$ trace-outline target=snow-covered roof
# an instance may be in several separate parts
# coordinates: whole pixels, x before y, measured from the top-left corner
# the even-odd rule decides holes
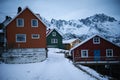
[[[46,36],[51,35],[49,34],[54,30],[56,31],[62,36],[60,32],[56,29],[54,27],[54,29],[50,29],[46,31],[46,35],[47,34]]]
[[[48,29],[46,32],[47,37],[49,33],[50,33],[51,29]]]
[[[67,44],[71,43],[76,40],[79,38],[77,38],[75,39],[63,40],[63,44]]]
[[[34,14],[34,13],[28,6],[26,7],[14,17],[6,26],[10,24],[9,23],[10,23],[19,15],[23,12],[25,11],[23,10],[29,9],[32,13],[32,15],[33,13],[35,17],[36,16],[38,20],[39,20],[46,26],[43,22],[38,16],[39,15]]]
[[[70,52],[76,48],[80,46],[85,43],[91,39],[96,36],[98,36],[103,39],[113,44],[114,45],[118,46],[119,47],[118,45],[114,44],[99,34],[96,34],[92,36],[83,41],[74,47],[70,49]]]
[[[40,18],[40,14],[34,14],[39,18]]]

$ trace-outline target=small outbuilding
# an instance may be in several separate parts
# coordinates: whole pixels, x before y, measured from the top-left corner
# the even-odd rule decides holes
[[[81,40],[77,38],[75,39],[63,40],[63,43],[64,49],[69,50],[81,42]]]

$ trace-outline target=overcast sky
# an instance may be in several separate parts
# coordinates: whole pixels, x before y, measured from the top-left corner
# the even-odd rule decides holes
[[[49,20],[53,18],[58,19],[66,19],[64,20],[76,19],[87,18],[85,17],[91,16],[97,13],[104,13],[109,16],[115,17],[116,19],[120,20],[120,0],[0,0],[0,22],[2,22],[5,18],[6,15],[13,17],[15,16],[17,12],[17,9],[20,5],[23,9],[24,8],[27,6],[35,13],[39,13],[42,17],[44,17]]]

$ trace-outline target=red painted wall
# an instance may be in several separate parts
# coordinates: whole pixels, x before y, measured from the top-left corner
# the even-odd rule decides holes
[[[75,63],[77,61],[94,61],[94,58],[90,58],[90,57],[94,57],[94,50],[100,50],[100,56],[102,56],[106,57],[106,49],[113,49],[113,56],[119,56],[119,57],[116,58],[117,61],[120,57],[120,51],[120,47],[117,46],[109,42],[102,38],[100,38],[100,44],[93,44],[93,38],[91,39],[85,43],[75,49],[74,50],[74,59]],[[87,49],[88,51],[88,58],[81,58],[81,50],[84,50],[82,49]],[[107,58],[103,58],[99,59],[103,61],[108,59],[109,58],[105,59]]]
[[[9,49],[10,47],[17,48],[19,44],[20,46],[20,48],[46,48],[46,27],[39,19],[38,21],[38,27],[31,27],[31,19],[38,19],[27,7],[22,13],[19,14],[21,15],[19,15],[9,24],[8,25],[6,28],[6,32],[7,42]],[[26,37],[26,43],[20,43],[16,42],[16,34],[24,34],[28,35]],[[17,27],[16,20],[18,18],[23,18],[24,20],[24,27]],[[33,39],[31,38],[31,34],[40,34],[40,38],[38,39]]]

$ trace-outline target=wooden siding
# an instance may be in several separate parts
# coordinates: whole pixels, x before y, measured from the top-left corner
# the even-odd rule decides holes
[[[64,43],[63,46],[65,50],[70,50],[72,48],[70,44],[66,43]]]
[[[100,44],[93,44],[93,38],[89,40],[85,43],[74,49],[73,53],[74,51],[74,53],[73,57],[75,58],[73,58],[75,62],[86,61],[94,61],[94,50],[100,50],[100,61],[120,61],[120,47],[117,46],[107,41],[102,38],[100,38]],[[88,50],[88,58],[81,58],[81,50],[85,50],[83,49]],[[106,57],[106,49],[113,49],[113,57]]]
[[[63,48],[62,41],[62,36],[54,29],[47,37],[47,47],[62,48]],[[51,43],[51,39],[57,39],[58,41],[58,43]],[[51,35],[53,34],[51,33],[56,32],[56,36]]]
[[[73,42],[69,43],[63,43],[64,49],[69,50],[81,42],[79,39],[74,40]]]
[[[7,43],[9,48],[11,47],[12,48],[17,48],[19,46],[21,48],[46,48],[46,28],[44,24],[31,12],[27,7],[23,12],[18,15],[12,22],[10,22],[6,28]],[[16,42],[16,34],[26,34],[26,43],[20,43]],[[16,19],[18,18],[23,18],[24,20],[24,27],[17,27]],[[37,19],[38,21],[38,27],[32,27],[31,24],[31,20],[33,19]],[[40,38],[38,39],[33,39],[31,38],[31,34],[39,34],[40,36]]]

